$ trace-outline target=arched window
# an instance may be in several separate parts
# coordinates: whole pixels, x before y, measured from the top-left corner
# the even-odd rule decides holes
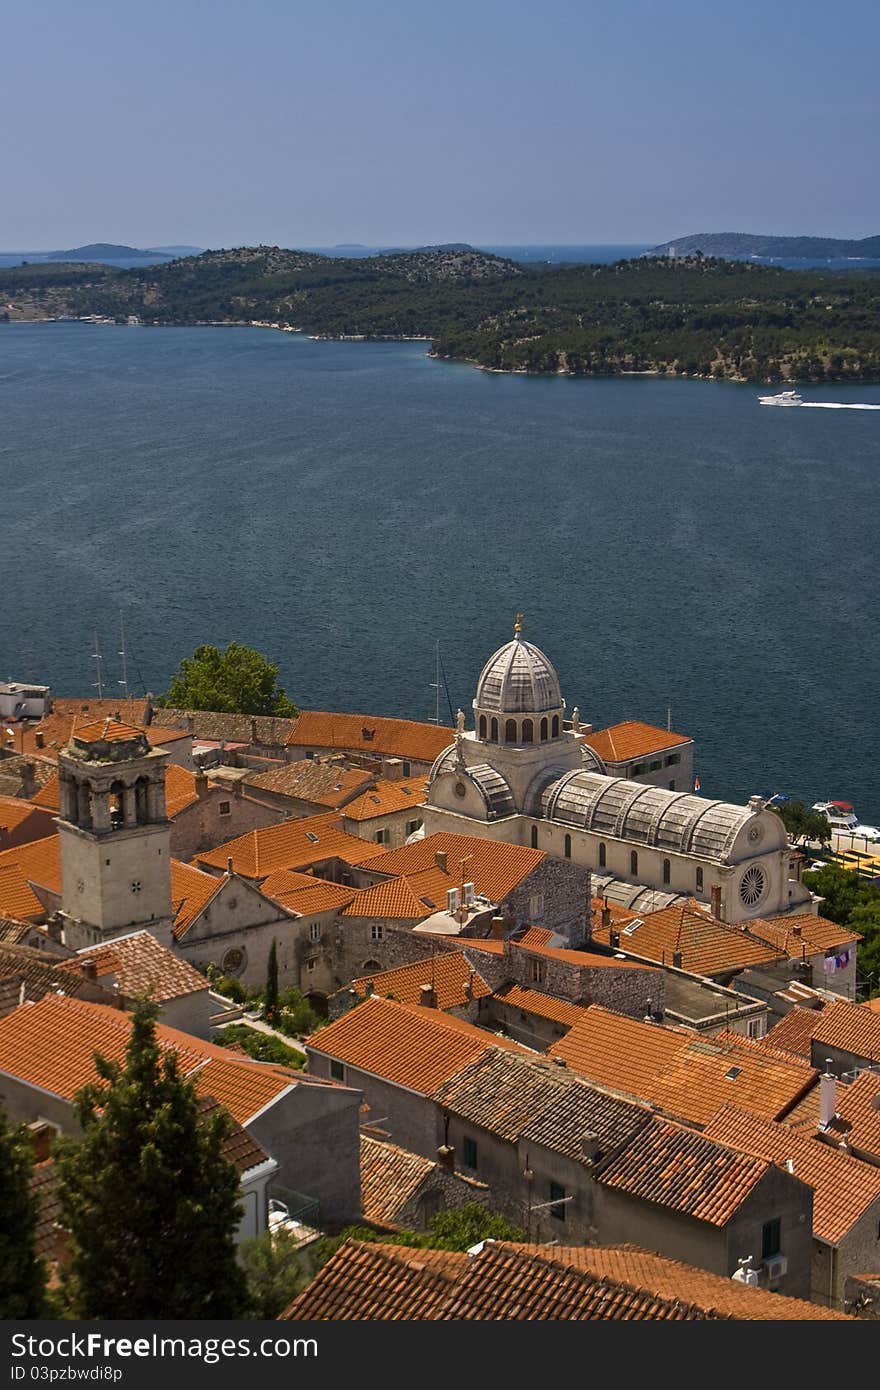
[[[703,867],[696,867],[696,887],[697,891],[702,891],[704,886],[703,875]]]
[[[532,826],[531,831],[531,846],[534,850],[538,848],[538,830],[537,826]]]
[[[548,721],[546,717],[541,719],[540,730],[540,741],[542,742],[547,741],[548,735]]]
[[[606,867],[606,845],[604,842],[600,842],[599,847],[599,858],[598,860],[600,869]]]
[[[527,718],[523,720],[522,726],[521,739],[522,744],[531,744],[534,740],[533,721]]]
[[[479,722],[479,736],[481,740],[485,740],[487,732],[487,721],[485,715],[480,715]]]
[[[671,865],[669,859],[663,859],[663,881],[664,885],[669,885],[671,876]]]
[[[493,717],[491,720],[490,731],[490,740],[497,743],[499,736],[499,727],[497,718]]]
[[[630,870],[633,875],[638,874],[638,854],[634,849],[630,855]]]
[[[571,859],[572,842],[570,834],[566,834],[564,838],[564,858]]]
[[[139,777],[135,783],[135,792],[136,820],[138,824],[146,824],[149,820],[148,793],[148,782],[146,777]]]
[[[554,714],[552,721],[552,737],[556,739],[559,735],[559,716]]]
[[[118,829],[124,824],[125,812],[124,800],[125,796],[125,789],[121,781],[115,779],[110,788],[110,810],[111,826]]]
[[[505,727],[505,742],[513,744],[517,743],[517,727],[515,719],[507,719]]]

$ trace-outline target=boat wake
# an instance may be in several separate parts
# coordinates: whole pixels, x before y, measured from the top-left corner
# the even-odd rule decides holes
[[[880,411],[880,404],[856,403],[814,402],[800,402],[801,408],[807,408],[853,410],[869,410]]]

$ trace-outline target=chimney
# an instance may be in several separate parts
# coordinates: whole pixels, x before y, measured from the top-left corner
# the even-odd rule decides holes
[[[21,764],[20,770],[22,783],[22,794],[25,799],[32,799],[35,794],[37,789],[36,785],[34,765],[29,761]]]
[[[796,937],[801,938],[802,934],[802,926],[799,924],[794,924],[792,928],[793,933]]]
[[[420,987],[420,995],[419,1002],[422,1007],[437,1009],[437,998],[435,988],[430,984],[422,984]]]
[[[454,1160],[455,1152],[454,1147],[447,1144],[442,1144],[437,1151],[437,1160],[439,1164],[450,1172],[454,1172]]]
[[[233,856],[228,856],[227,859],[226,874],[227,878],[232,878],[234,873],[233,860]]]
[[[682,952],[679,950],[675,950],[672,955],[672,962],[673,968],[680,969],[682,968]]]
[[[447,872],[447,855],[446,851],[438,850],[435,853],[436,866],[444,872]]]
[[[81,972],[84,979],[95,982],[98,977],[97,962],[92,958],[87,956],[82,959],[81,966]]]
[[[820,1077],[820,1128],[827,1128],[833,1121],[836,1109],[836,1078],[832,1071],[832,1061],[829,1057],[826,1061],[826,1070]]]
[[[33,1151],[33,1159],[35,1163],[41,1163],[50,1157],[51,1148],[54,1132],[52,1125],[39,1121],[34,1121],[27,1126],[29,1136]]]
[[[603,930],[610,929],[612,920],[612,913],[607,898],[604,898],[601,914],[601,925]]]
[[[600,1149],[598,1137],[594,1132],[585,1132],[581,1139],[581,1152],[584,1158],[591,1162],[595,1162],[600,1153]]]
[[[35,746],[38,749],[43,749],[45,746],[45,738],[44,731],[37,729],[34,736]]]
[[[711,914],[719,920],[723,920],[721,895],[722,891],[720,885],[713,885],[711,888]]]
[[[373,996],[375,992],[375,987],[372,980],[366,980],[364,990],[364,995],[368,998]]]
[[[195,790],[199,799],[203,799],[207,795],[208,785],[208,779],[206,773],[199,769],[195,774]]]
[[[52,941],[58,944],[62,944],[62,924],[59,918],[53,916],[48,919],[46,926],[47,934]]]
[[[785,1162],[786,1171],[791,1175],[794,1175],[795,1171],[794,1158],[788,1158]]]
[[[403,774],[403,764],[401,759],[395,758],[387,758],[383,760],[382,768],[384,779],[391,781],[401,781]]]
[[[251,742],[255,744],[259,743],[259,740],[257,728],[257,721],[255,717],[252,717],[250,721],[251,733]]]
[[[489,938],[496,940],[503,940],[505,927],[505,919],[501,916],[494,916],[491,918]]]
[[[553,1063],[558,1067],[565,1068],[567,1064],[565,1058],[557,1055],[553,1057]]]

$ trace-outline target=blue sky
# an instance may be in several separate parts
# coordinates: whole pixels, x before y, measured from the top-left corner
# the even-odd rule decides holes
[[[115,0],[44,0],[3,13],[1,249],[45,249],[99,239],[141,244],[379,244],[455,240],[476,242],[653,242],[698,231],[741,230],[856,236],[880,233],[880,183],[876,176],[878,6],[859,0],[839,0],[834,9],[784,0],[719,7],[702,0],[557,0],[556,5],[490,0],[307,0]]]

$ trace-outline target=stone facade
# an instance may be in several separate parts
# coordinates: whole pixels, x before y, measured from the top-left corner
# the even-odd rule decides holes
[[[210,784],[204,773],[196,773],[196,788],[198,800],[177,813],[172,821],[171,840],[172,853],[175,858],[188,862],[196,856],[250,831],[279,823],[288,817],[284,810],[268,804],[264,800],[243,793],[240,781],[228,787]]]
[[[276,945],[279,979],[282,988],[299,980],[299,960],[298,947],[303,930],[300,919],[263,894],[255,885],[235,874],[226,874],[218,883],[217,890],[203,909],[174,944],[175,951],[196,967],[204,969],[211,962],[222,974],[236,978],[247,987],[262,987],[265,983],[269,955],[273,940]]]

